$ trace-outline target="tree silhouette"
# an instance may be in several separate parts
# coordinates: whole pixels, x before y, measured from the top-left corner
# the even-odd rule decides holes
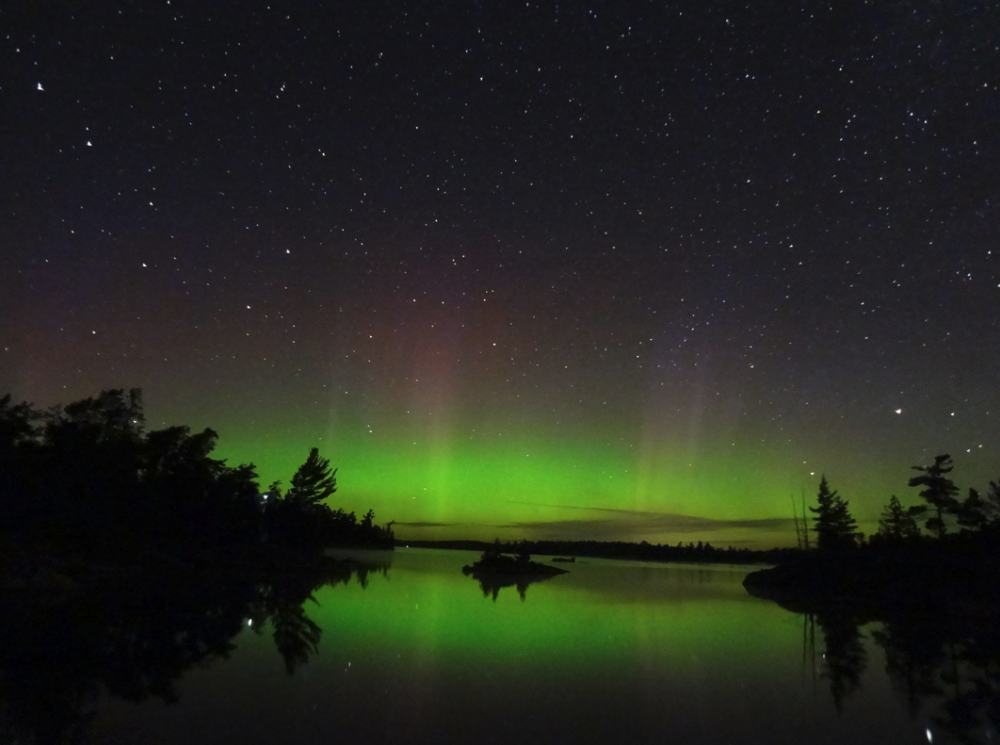
[[[988,524],[989,518],[988,511],[989,503],[983,499],[978,490],[974,488],[969,488],[967,498],[960,504],[956,514],[959,525],[968,530],[981,530]]]
[[[141,389],[131,388],[126,396],[123,389],[104,390],[96,397],[89,398],[67,404],[57,416],[62,422],[71,423],[80,427],[90,427],[104,438],[112,438],[118,436],[138,436],[142,434],[144,420]]]
[[[995,527],[1000,523],[1000,482],[996,481],[991,481],[987,492],[985,509],[988,521],[988,525]]]
[[[208,547],[228,542],[250,542],[259,534],[259,497],[253,465],[228,467],[224,461],[210,457],[218,436],[210,428],[194,435],[184,426],[144,433],[141,390],[113,389],[39,414],[26,404],[11,406],[9,395],[0,399],[0,532],[108,556],[169,546]]]
[[[33,467],[38,459],[38,441],[41,431],[42,414],[26,403],[11,405],[11,397],[8,393],[0,399],[0,520],[7,529],[24,530],[32,519],[32,483],[36,480]]]
[[[106,560],[133,559],[149,553],[163,557],[196,552],[204,558],[271,561],[314,557],[329,545],[361,545],[392,549],[394,540],[391,528],[375,526],[373,510],[368,512],[359,525],[354,513],[331,509],[324,501],[336,492],[336,472],[314,447],[294,476],[286,495],[277,481],[262,496],[253,464],[231,466],[212,456],[218,436],[211,428],[195,433],[181,425],[144,433],[141,390],[115,389],[41,413],[27,403],[13,405],[10,395],[0,396],[0,537],[11,536]]]
[[[313,505],[320,503],[336,491],[336,469],[330,469],[329,460],[321,457],[317,448],[311,448],[308,458],[299,468],[291,480],[291,486],[284,498],[292,504]]]
[[[363,517],[360,523],[360,527],[364,530],[368,531],[373,527],[374,511],[370,509]]]
[[[41,416],[38,412],[34,411],[31,406],[25,402],[15,405],[11,404],[12,399],[10,394],[6,394],[0,400],[0,453],[6,453],[23,444],[34,440],[38,433],[38,422]]]
[[[889,503],[882,514],[879,523],[878,536],[884,539],[896,541],[915,538],[919,536],[920,532],[915,520],[915,515],[923,511],[925,507],[917,507],[903,508],[896,495],[892,495]]]
[[[822,550],[833,550],[854,547],[856,538],[856,522],[848,510],[848,501],[842,499],[835,491],[831,491],[824,474],[821,479],[817,496],[817,506],[808,508],[815,514],[814,521],[817,547]]]
[[[925,527],[940,538],[947,534],[945,516],[949,514],[957,514],[961,506],[955,495],[958,493],[958,489],[950,478],[946,477],[954,468],[950,454],[936,455],[934,464],[929,466],[914,466],[913,470],[921,471],[921,475],[912,477],[907,484],[912,487],[924,487],[919,493],[933,509],[935,514],[926,520]]]

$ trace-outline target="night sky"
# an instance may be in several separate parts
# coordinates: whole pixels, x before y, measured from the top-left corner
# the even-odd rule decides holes
[[[795,544],[790,497],[813,499],[823,472],[869,533],[891,494],[916,504],[910,467],[950,452],[961,493],[1000,478],[1000,6],[992,2],[437,2],[15,2],[0,7],[0,391],[47,408],[118,387],[143,387],[148,429],[179,424],[218,431],[220,458],[257,464],[262,485],[289,478],[314,445],[340,469],[333,504],[390,521],[401,538],[587,538],[762,547]]]

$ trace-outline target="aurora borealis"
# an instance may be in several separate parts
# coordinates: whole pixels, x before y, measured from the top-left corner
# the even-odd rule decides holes
[[[401,538],[582,538],[763,547],[794,544],[790,498],[812,497],[824,472],[869,533],[891,493],[911,505],[910,467],[950,452],[961,491],[1000,478],[998,198],[1000,10],[988,3],[806,3],[790,9],[736,2],[461,3],[101,2],[16,3],[0,10],[0,282],[0,392],[47,407],[116,387],[143,387],[149,428],[180,424],[219,431],[221,457],[257,465],[262,485],[289,478],[314,445],[339,468],[336,505],[391,521]]]

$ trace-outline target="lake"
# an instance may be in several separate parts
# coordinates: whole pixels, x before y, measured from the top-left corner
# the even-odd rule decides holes
[[[4,621],[2,735],[9,741],[56,740],[76,734],[94,743],[522,743],[863,743],[990,742],[996,739],[998,668],[992,647],[979,669],[972,666],[984,643],[894,630],[883,624],[852,625],[849,619],[805,617],[748,595],[741,584],[749,567],[650,564],[581,558],[564,566],[570,573],[521,587],[484,588],[460,571],[477,553],[403,548],[391,553],[354,553],[369,569],[341,574],[323,587],[216,582],[191,588],[151,582],[131,594],[90,600],[54,614]]]

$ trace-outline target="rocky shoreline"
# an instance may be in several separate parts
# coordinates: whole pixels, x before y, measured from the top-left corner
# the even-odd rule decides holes
[[[872,618],[881,618],[903,614],[943,614],[948,616],[977,618],[991,622],[1000,621],[1000,568],[996,557],[979,553],[919,545],[889,550],[861,550],[807,553],[775,567],[752,572],[744,580],[744,586],[751,595],[773,601],[790,610],[801,612],[815,612],[835,606]]]

